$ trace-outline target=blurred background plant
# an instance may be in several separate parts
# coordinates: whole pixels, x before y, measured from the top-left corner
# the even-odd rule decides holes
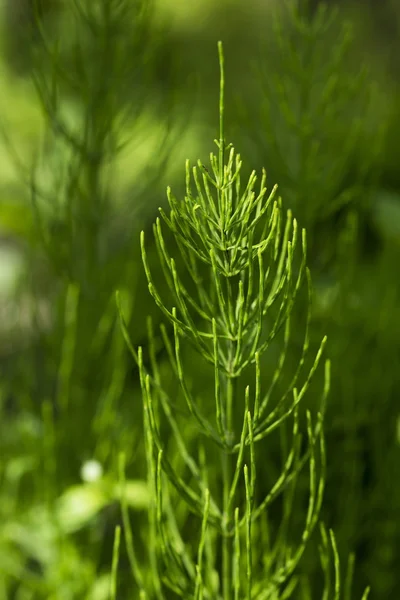
[[[178,198],[184,189],[180,168],[186,158],[207,157],[216,129],[215,97],[218,88],[217,39],[223,39],[227,61],[227,134],[253,168],[265,166],[270,184],[278,183],[285,203],[308,230],[309,260],[315,290],[311,346],[327,333],[333,374],[326,423],[328,475],[323,518],[335,531],[341,556],[357,553],[354,595],[370,583],[372,599],[396,598],[400,592],[400,562],[399,398],[400,279],[397,275],[400,253],[400,175],[397,149],[400,130],[400,99],[398,62],[400,13],[396,0],[380,2],[296,0],[292,2],[223,0],[192,3],[175,0],[3,0],[1,5],[0,106],[0,411],[0,598],[108,598],[114,528],[119,521],[116,457],[121,450],[126,454],[132,528],[140,544],[145,544],[147,529],[137,514],[147,506],[139,374],[133,369],[116,322],[114,290],[120,287],[132,342],[146,346],[146,316],[152,309],[140,263],[138,232],[152,221],[157,207],[166,202],[165,186],[170,183]],[[128,561],[122,548],[119,569],[119,589],[131,590]],[[319,569],[318,558],[309,552],[302,567],[309,574]],[[279,460],[279,448],[272,448],[266,470]],[[299,341],[292,346],[295,361],[303,329],[299,326]],[[156,346],[162,364],[165,352],[161,343]],[[99,465],[88,478],[86,465]],[[121,593],[122,598],[136,597],[134,591]],[[300,304],[298,320],[305,318]]]

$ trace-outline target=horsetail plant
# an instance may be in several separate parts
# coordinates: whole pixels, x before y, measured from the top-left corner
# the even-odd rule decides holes
[[[161,325],[161,338],[168,352],[168,367],[156,360],[156,347],[160,340],[149,321],[150,369],[144,367],[143,349],[134,350],[116,293],[124,339],[139,367],[144,409],[144,431],[151,502],[149,513],[149,565],[140,565],[133,546],[127,511],[122,500],[124,530],[130,563],[141,599],[179,597],[187,599],[250,600],[275,600],[293,597],[309,597],[297,568],[319,519],[325,480],[325,455],[322,423],[330,376],[330,361],[325,361],[324,382],[318,415],[302,409],[302,401],[321,362],[327,338],[323,338],[316,356],[308,362],[308,323],[297,368],[281,392],[283,370],[290,341],[292,309],[304,282],[310,294],[310,276],[306,264],[306,237],[289,210],[285,215],[276,185],[268,195],[264,171],[258,188],[254,171],[244,185],[241,158],[224,139],[224,63],[222,46],[219,42],[220,78],[220,129],[216,155],[211,152],[209,169],[200,162],[192,169],[186,163],[186,194],[183,202],[176,199],[168,188],[169,214],[161,209],[153,229],[159,258],[174,304],[170,309],[156,287],[146,251],[145,234],[141,234],[142,257],[150,294],[174,330],[172,338]],[[273,433],[281,435],[281,449],[286,449],[281,470],[268,493],[261,498],[256,468]],[[325,576],[324,599],[340,597],[340,576],[334,535],[322,528],[323,549],[321,562]],[[304,469],[308,467],[308,501],[302,533],[295,545],[289,535],[296,485]],[[283,339],[274,374],[267,388],[262,390],[263,370],[281,331]],[[185,370],[185,361],[196,355],[195,376],[210,372],[211,394],[204,379],[199,393]],[[187,278],[168,249],[161,222],[165,222],[175,240]],[[281,521],[277,527],[270,515],[273,504],[279,503]],[[329,546],[334,555],[334,584],[330,584]],[[122,484],[124,474],[123,457],[120,464]],[[174,376],[175,388],[167,380]]]

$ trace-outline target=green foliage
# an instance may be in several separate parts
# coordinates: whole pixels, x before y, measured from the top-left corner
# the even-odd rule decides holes
[[[329,232],[333,220],[339,229],[341,224],[337,217],[356,207],[358,212],[365,212],[376,173],[372,168],[381,150],[386,121],[381,118],[371,137],[367,126],[377,120],[373,113],[382,108],[378,92],[365,65],[357,64],[354,54],[354,36],[351,23],[342,19],[337,9],[320,2],[315,10],[311,10],[309,0],[284,0],[272,14],[272,34],[263,43],[262,59],[255,66],[255,102],[250,104],[250,111],[245,112],[245,122],[255,121],[251,129],[256,132],[257,150],[263,148],[263,157],[273,178],[278,181],[288,204],[295,212],[309,233],[311,254],[318,269],[326,268],[336,257],[338,249]],[[360,147],[365,148],[360,162],[359,157]]]
[[[150,56],[156,46],[150,34],[151,6],[146,2],[72,2],[64,7],[70,26],[61,37],[49,35],[38,22],[40,36],[33,59],[32,75],[44,131],[39,132],[34,156],[18,152],[4,124],[5,140],[20,181],[28,193],[28,199],[2,203],[2,226],[19,238],[23,255],[28,255],[12,303],[19,304],[22,290],[27,297],[26,309],[31,330],[13,331],[2,364],[1,474],[5,497],[2,504],[0,597],[66,597],[109,597],[108,529],[119,509],[119,489],[114,468],[119,450],[124,449],[130,459],[135,452],[136,420],[126,401],[135,386],[127,387],[130,371],[122,336],[116,322],[113,292],[116,286],[130,286],[123,303],[128,316],[135,300],[134,287],[138,277],[130,244],[140,200],[163,167],[168,150],[168,113],[156,143],[164,145],[150,173],[139,160],[130,175],[139,179],[137,206],[128,206],[126,199],[111,182],[118,172],[118,160],[127,144],[126,134],[136,135],[138,154],[144,151],[140,127],[151,125],[156,113],[143,93],[155,68]],[[136,512],[145,509],[147,490],[143,488],[142,472],[127,480],[126,504]],[[99,482],[79,483],[80,466],[94,459],[106,473]],[[145,48],[145,41],[149,51],[126,63],[125,53]],[[139,84],[136,97],[125,88],[135,75]],[[17,219],[21,211],[30,217],[25,222]],[[15,329],[22,328],[22,320],[17,315]],[[44,302],[46,323],[40,313]],[[129,251],[132,259],[121,259]],[[121,37],[115,45],[115,34]]]
[[[285,218],[280,199],[275,199],[276,186],[267,197],[264,172],[259,192],[255,192],[256,176],[254,171],[244,186],[241,180],[241,159],[224,138],[224,76],[222,47],[220,43],[220,135],[217,141],[218,155],[210,154],[210,171],[199,161],[192,171],[186,165],[186,193],[184,201],[178,201],[168,189],[170,211],[168,215],[160,208],[162,218],[172,232],[196,292],[190,293],[165,244],[160,219],[154,226],[154,235],[165,278],[174,299],[174,306],[170,310],[157,291],[146,254],[143,232],[141,238],[142,256],[151,295],[174,329],[172,343],[161,325],[161,334],[168,349],[170,368],[179,383],[183,406],[168,396],[154,352],[155,339],[151,321],[149,332],[151,371],[146,371],[143,362],[143,348],[134,351],[120,308],[124,336],[140,371],[144,408],[144,434],[146,439],[149,487],[153,501],[149,516],[151,532],[149,554],[153,559],[151,578],[147,582],[135,565],[134,575],[143,597],[163,598],[167,587],[182,598],[288,598],[297,592],[298,578],[296,570],[319,518],[325,479],[325,456],[322,421],[325,402],[329,387],[329,361],[325,366],[325,385],[320,409],[314,423],[310,411],[306,412],[307,449],[302,449],[300,417],[301,403],[320,361],[326,339],[322,342],[315,359],[300,385],[299,379],[308,349],[308,332],[305,338],[297,369],[284,394],[276,395],[275,391],[290,344],[291,313],[306,271],[306,235],[301,231],[301,246],[296,222],[289,211]],[[262,497],[257,490],[257,465],[262,457],[258,443],[276,431],[281,430],[284,467],[267,495]],[[211,364],[214,374],[214,410],[210,411],[209,393],[195,397],[184,365],[185,343],[193,345],[199,360]],[[287,544],[299,471],[308,463],[309,467],[308,508],[299,543],[292,547]],[[285,332],[283,348],[269,388],[261,390],[262,360],[282,328]],[[340,576],[336,546],[332,531],[330,537],[336,564],[335,582],[332,591],[330,584],[327,534],[323,528],[322,563],[326,578],[324,597],[340,595]],[[191,513],[199,518],[197,548],[180,534],[184,524],[173,509],[183,499],[185,520]],[[174,465],[160,434],[164,419],[168,422],[183,460],[180,469]],[[283,509],[282,520],[278,527],[269,516],[273,502],[281,496]],[[194,420],[197,432],[195,442],[188,446],[182,434],[188,419]],[[244,373],[248,373],[251,366],[255,383],[240,386]],[[299,250],[301,263],[296,267],[295,255]],[[187,412],[182,422],[177,416]]]
[[[182,4],[136,0],[12,0],[4,3],[2,39],[8,53],[1,57],[0,299],[0,599],[217,598],[366,599],[397,598],[400,526],[398,371],[400,321],[398,277],[399,183],[396,177],[397,99],[394,95],[386,155],[383,142],[392,91],[378,51],[370,61],[374,41],[357,38],[362,27],[350,28],[338,11],[310,0]],[[218,147],[207,164],[192,161],[208,149],[216,86],[215,42],[222,38],[228,55],[226,108],[222,77]],[[224,120],[236,145],[244,149],[244,161],[225,140]],[[249,69],[260,35],[265,45],[254,69]],[[246,108],[244,115],[234,114],[237,96]],[[361,54],[369,61],[369,70],[358,68]],[[155,207],[164,202],[151,232]]]

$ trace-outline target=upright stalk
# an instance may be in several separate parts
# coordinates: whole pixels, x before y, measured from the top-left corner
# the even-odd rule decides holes
[[[233,545],[232,525],[233,521],[233,508],[229,499],[232,482],[233,458],[230,448],[233,438],[233,426],[232,409],[234,404],[235,386],[235,379],[228,373],[225,377],[225,438],[228,448],[222,450],[223,510],[222,568],[222,577],[223,599],[230,600],[233,589],[232,573]],[[220,188],[219,193],[221,237],[224,241],[226,212],[225,191],[224,187],[225,181],[225,143],[224,120],[224,101],[225,85],[224,58],[222,42],[218,41],[218,48],[220,71],[219,127],[219,159],[218,164]],[[231,317],[232,313],[232,292],[229,278],[227,282],[228,294],[228,310],[227,321],[232,325]],[[229,349],[228,353],[231,370],[233,367],[234,354],[233,342],[228,340]],[[226,251],[227,259],[229,261],[229,251]]]
[[[224,58],[222,42],[220,40],[218,43],[218,48],[220,71],[220,89],[219,112],[219,171],[221,179],[220,180],[222,183],[224,176],[224,168],[225,148],[224,125],[224,93],[225,89],[224,66]]]
[[[235,396],[237,379],[229,375],[226,375],[226,441],[229,449],[222,449],[223,499],[223,515],[224,533],[222,543],[223,575],[223,596],[224,600],[230,600],[233,592],[232,564],[234,553],[233,520],[234,518],[234,508],[229,498],[231,489],[235,458],[230,449],[233,442],[233,425],[232,410],[235,403]],[[233,360],[234,354],[233,343],[230,341],[230,359]]]

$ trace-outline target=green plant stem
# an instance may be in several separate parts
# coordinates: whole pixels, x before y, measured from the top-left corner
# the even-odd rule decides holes
[[[223,46],[221,41],[218,42],[218,47],[220,70],[220,90],[219,113],[219,168],[220,178],[221,176],[220,184],[222,188],[222,186],[224,171],[224,153],[225,149],[224,134],[224,92],[225,88],[224,67],[224,61]]]
[[[223,527],[224,531],[222,545],[222,587],[224,600],[230,600],[233,589],[233,571],[234,539],[233,532],[234,507],[230,501],[230,493],[234,471],[233,464],[233,455],[229,449],[223,450],[222,461],[223,489]],[[224,58],[222,42],[218,42],[218,47],[220,70],[219,132],[219,173],[221,225],[223,229],[226,216],[224,181],[225,138],[224,127],[224,93],[225,89]],[[226,387],[225,424],[225,441],[229,447],[233,444],[233,420],[232,409],[234,403],[237,379],[228,374],[226,378]],[[231,326],[233,322],[232,291],[229,279],[227,283],[228,293],[228,308],[227,321]],[[231,372],[234,371],[235,348],[234,342],[229,341],[229,356]]]
[[[223,517],[224,519],[223,523],[224,527],[222,553],[223,567],[223,596],[224,600],[229,600],[232,587],[232,567],[231,563],[233,554],[232,553],[233,548],[232,547],[233,539],[229,532],[232,516],[232,511],[229,506],[229,494],[232,476],[231,455],[224,449],[222,460],[223,482],[223,506],[224,510]]]
[[[223,565],[223,596],[224,600],[230,600],[233,589],[233,566],[232,561],[234,554],[234,545],[233,526],[234,512],[235,508],[229,500],[234,470],[233,460],[235,456],[228,450],[224,450],[222,458],[223,484],[223,501],[224,529],[222,555]],[[226,398],[225,415],[226,419],[225,426],[225,439],[230,447],[233,442],[233,418],[232,411],[235,399],[237,378],[227,375],[226,378]],[[235,353],[234,343],[230,342],[230,357],[232,369]]]

